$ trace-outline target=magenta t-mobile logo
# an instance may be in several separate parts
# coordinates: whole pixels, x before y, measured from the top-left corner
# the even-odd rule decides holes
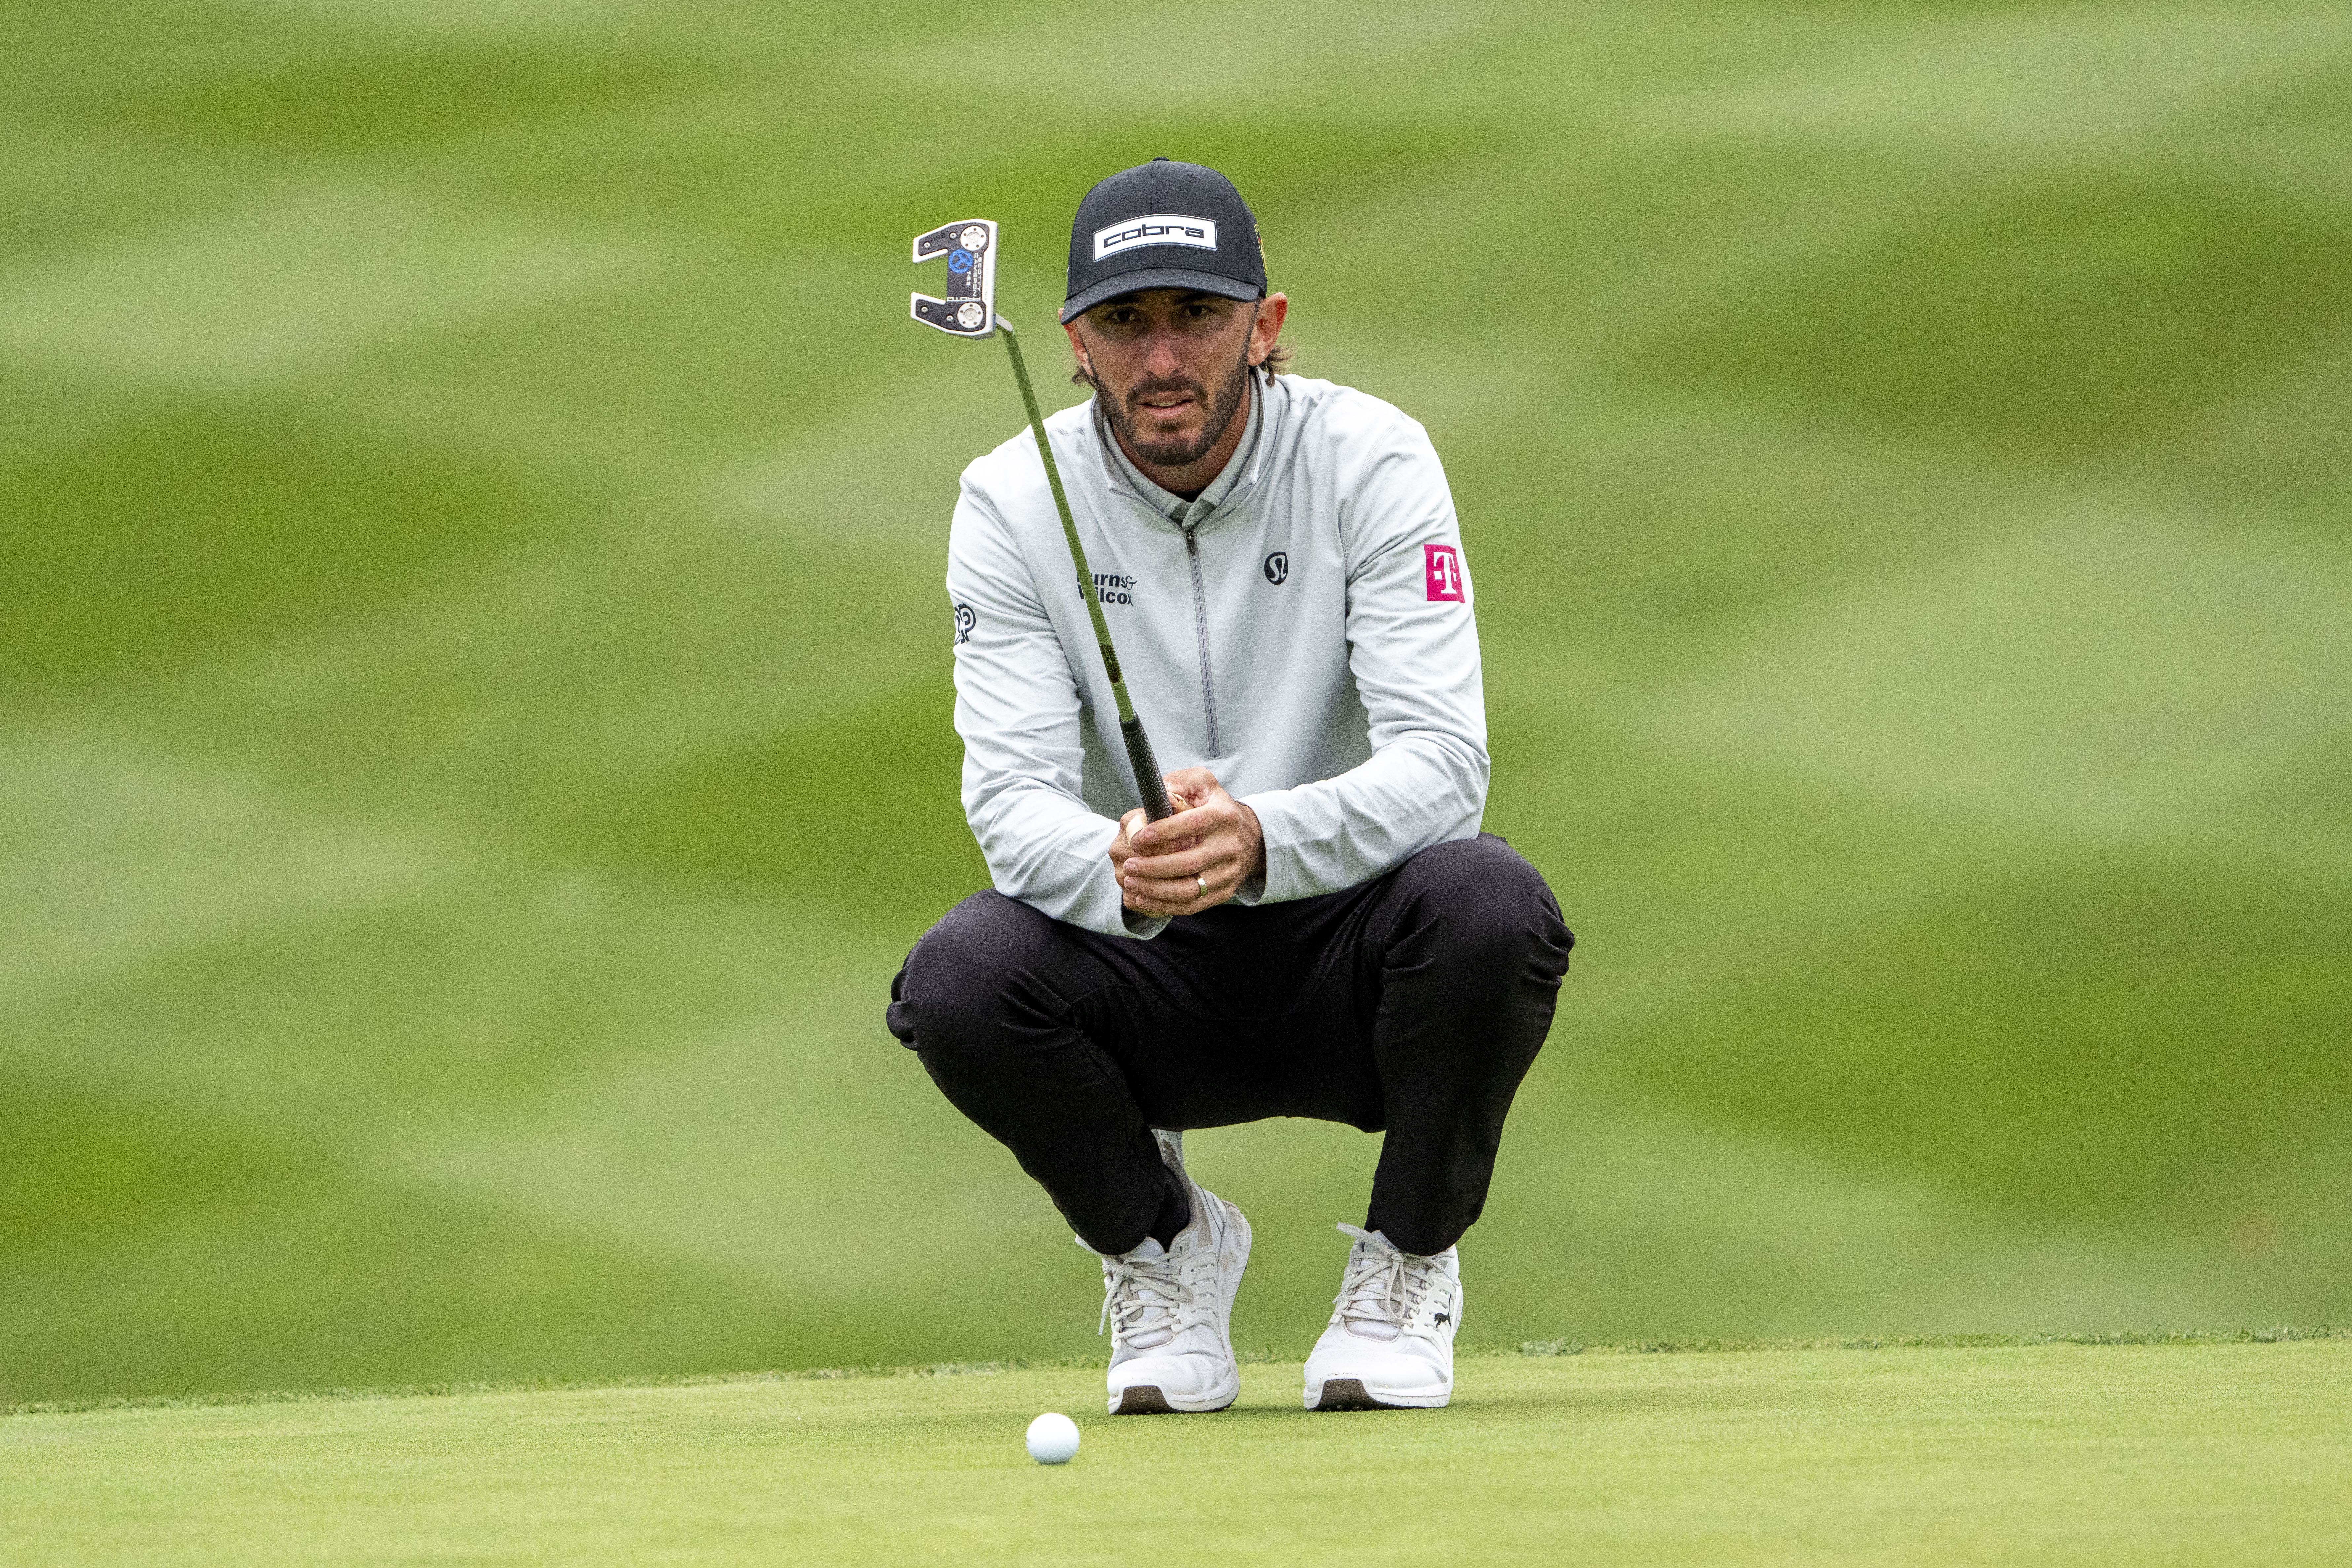
[[[1431,601],[1465,602],[1465,584],[1457,548],[1448,545],[1424,544],[1427,599]]]

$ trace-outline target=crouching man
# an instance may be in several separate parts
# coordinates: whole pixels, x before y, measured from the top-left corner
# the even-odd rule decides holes
[[[958,905],[918,943],[895,984],[887,1022],[959,1110],[1008,1147],[1101,1262],[1113,1340],[1108,1390],[1111,1412],[1222,1410],[1240,1388],[1227,1324],[1251,1245],[1246,1220],[1186,1173],[1180,1132],[1279,1116],[1320,1118],[1385,1134],[1363,1226],[1355,1226],[1333,1312],[1306,1367],[1307,1408],[1444,1406],[1465,1296],[1456,1243],[1481,1213],[1509,1102],[1546,1037],[1573,941],[1542,878],[1500,839],[1479,833],[1489,771],[1471,584],[1445,477],[1423,429],[1389,405],[1349,388],[1280,373],[1286,296],[1268,292],[1255,222],[1233,184],[1211,169],[1161,159],[1103,180],[1077,207],[1062,319],[1091,400],[1046,422],[1096,582],[1076,582],[1042,464],[1025,430],[966,469],[952,524],[949,573],[965,808],[995,885]],[[1155,824],[1133,807],[1126,753],[1082,593],[1099,594],[1136,705],[1152,727],[1177,814]]]

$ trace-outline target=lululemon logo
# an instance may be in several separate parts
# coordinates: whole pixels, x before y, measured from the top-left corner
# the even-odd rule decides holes
[[[1263,572],[1265,578],[1271,584],[1279,585],[1286,582],[1288,573],[1288,559],[1286,552],[1276,551],[1267,556],[1263,564]]]

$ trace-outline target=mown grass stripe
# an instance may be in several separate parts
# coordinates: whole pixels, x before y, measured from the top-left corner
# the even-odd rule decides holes
[[[784,1369],[731,1373],[459,1382],[349,1388],[331,1387],[0,1404],[0,1417],[108,1412],[642,1389],[671,1389],[808,1382],[1001,1375],[1015,1372],[1094,1369],[1107,1364],[1102,1355]],[[2352,1326],[2320,1324],[2211,1331],[2147,1330],[2039,1333],[1970,1333],[1750,1339],[1663,1339],[1590,1342],[1571,1338],[1457,1346],[1459,1357],[1545,1359],[1575,1356],[1691,1354],[1821,1351],[1880,1351],[2023,1348],[2064,1345],[2096,1347],[2168,1345],[2271,1344],[2352,1340]],[[1304,1363],[1306,1352],[1264,1347],[1237,1352],[1239,1362],[1253,1365]]]

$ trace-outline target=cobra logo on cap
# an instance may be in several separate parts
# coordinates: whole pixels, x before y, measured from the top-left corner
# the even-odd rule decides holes
[[[1218,248],[1216,220],[1181,215],[1152,214],[1114,224],[1097,230],[1093,240],[1094,260],[1099,261],[1128,249],[1139,247],[1174,245],[1213,250]]]

